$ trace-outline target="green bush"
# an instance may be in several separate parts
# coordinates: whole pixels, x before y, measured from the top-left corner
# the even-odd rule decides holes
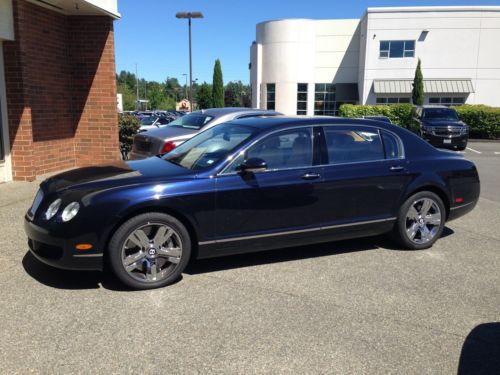
[[[395,124],[413,131],[417,131],[412,115],[412,110],[413,106],[410,104],[378,105],[363,105],[343,104],[339,110],[339,116],[354,118],[361,118],[364,116],[386,116]]]
[[[460,119],[470,127],[470,138],[496,139],[500,138],[500,108],[496,107],[491,107],[484,105],[463,105],[461,106],[453,107],[457,112]]]
[[[483,105],[463,105],[461,106],[453,107],[457,112],[460,119],[470,127],[470,138],[495,139],[500,138],[500,108]],[[419,130],[417,123],[413,120],[411,104],[377,105],[361,105],[343,104],[339,110],[339,115],[343,117],[358,118],[365,116],[381,115],[389,117],[393,123],[410,130],[418,134]]]
[[[120,115],[119,120],[119,132],[120,150],[124,161],[128,158],[128,154],[131,150],[133,142],[133,138],[137,132],[140,127],[140,123],[138,119],[131,115],[126,114],[124,115]]]

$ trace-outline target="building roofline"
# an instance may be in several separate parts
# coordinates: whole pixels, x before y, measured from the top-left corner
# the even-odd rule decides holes
[[[408,7],[371,7],[367,8],[366,13],[383,13],[406,12],[451,12],[474,11],[500,11],[500,6],[412,6]]]

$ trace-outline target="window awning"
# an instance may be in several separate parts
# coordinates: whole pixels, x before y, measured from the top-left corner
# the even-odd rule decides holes
[[[475,92],[470,79],[424,79],[424,94],[467,94]],[[413,80],[407,79],[409,80],[374,80],[373,90],[375,94],[412,94]]]
[[[335,85],[335,97],[337,102],[349,101],[353,101],[357,102],[359,99],[358,89],[358,85],[355,83],[339,83]]]

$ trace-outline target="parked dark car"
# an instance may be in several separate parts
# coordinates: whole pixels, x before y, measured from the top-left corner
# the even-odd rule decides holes
[[[415,107],[414,112],[414,118],[420,129],[421,137],[436,147],[463,150],[466,148],[469,135],[469,127],[463,122],[459,118],[455,110],[449,107],[433,105],[425,105],[427,106]]]
[[[134,137],[132,149],[129,155],[129,159],[134,160],[142,159],[169,152],[180,144],[197,134],[214,126],[221,123],[236,119],[260,116],[275,116],[281,114],[277,112],[257,109],[231,107],[233,108],[218,108],[196,111],[180,117],[161,129],[152,129],[145,133],[139,134]]]
[[[31,251],[36,258],[55,267],[84,270],[102,270],[105,258],[117,277],[128,286],[139,289],[161,287],[177,280],[190,258],[203,258],[375,235],[390,232],[408,249],[429,248],[441,235],[445,222],[461,216],[473,209],[479,197],[480,183],[475,165],[460,155],[438,150],[407,130],[377,121],[336,118],[297,118],[275,117],[237,120],[213,127],[197,135],[162,157],[78,169],[57,175],[42,182],[34,201],[25,218],[25,227]]]

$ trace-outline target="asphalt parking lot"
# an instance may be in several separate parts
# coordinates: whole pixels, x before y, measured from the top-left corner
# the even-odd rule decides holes
[[[179,283],[166,288],[143,292],[126,291],[110,277],[99,273],[83,273],[54,270],[39,263],[28,254],[22,223],[23,215],[31,203],[39,182],[0,184],[0,283],[2,287],[0,305],[0,373],[140,373],[352,373],[459,374],[500,372],[500,195],[500,143],[477,143],[471,142],[464,155],[477,163],[482,183],[482,196],[475,210],[461,219],[448,223],[443,236],[432,249],[413,252],[400,250],[387,240],[380,237],[193,262]]]

